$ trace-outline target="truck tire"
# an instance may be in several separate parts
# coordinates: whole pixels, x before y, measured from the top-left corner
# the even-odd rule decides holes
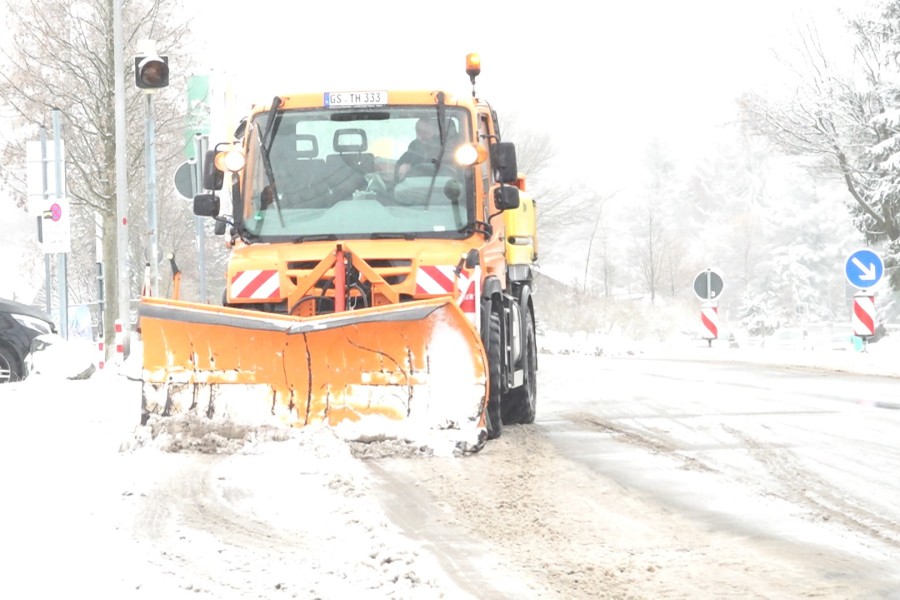
[[[502,359],[500,318],[498,314],[492,311],[490,315],[487,354],[489,374],[489,394],[486,415],[488,440],[500,437],[502,431],[501,404],[501,363]]]
[[[534,422],[536,415],[537,385],[536,379],[537,363],[537,353],[535,328],[533,318],[529,311],[526,311],[524,320],[523,353],[524,384],[509,391],[502,404],[502,420],[504,424],[530,424]]]

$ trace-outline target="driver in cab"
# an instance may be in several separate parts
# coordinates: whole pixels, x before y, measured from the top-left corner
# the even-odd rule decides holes
[[[433,163],[439,152],[440,146],[437,123],[433,118],[420,118],[416,124],[416,138],[410,143],[406,152],[398,159],[395,169],[395,183],[403,180],[414,166],[425,163]]]

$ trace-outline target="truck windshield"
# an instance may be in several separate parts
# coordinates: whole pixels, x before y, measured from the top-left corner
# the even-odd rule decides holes
[[[316,108],[280,111],[273,125],[269,153],[271,172],[267,172],[260,148],[268,115],[261,112],[251,124],[247,164],[242,183],[243,227],[261,241],[337,238],[422,237],[464,238],[474,211],[474,189],[473,168],[457,165],[454,160],[455,149],[470,138],[468,112],[447,106],[444,122],[439,127],[436,108],[393,106],[362,110]]]

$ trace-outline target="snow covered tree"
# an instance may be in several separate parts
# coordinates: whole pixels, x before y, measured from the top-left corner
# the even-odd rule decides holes
[[[839,68],[832,52],[825,48],[814,24],[808,24],[798,32],[799,47],[797,58],[785,62],[794,72],[798,83],[793,96],[785,99],[767,99],[755,94],[746,94],[742,103],[747,121],[790,155],[814,158],[807,165],[811,172],[822,178],[839,177],[853,202],[849,209],[851,222],[871,242],[884,240],[888,241],[886,265],[889,269],[897,265],[900,254],[900,141],[900,79],[900,66],[896,59],[900,45],[900,31],[897,26],[900,2],[891,1],[878,4],[870,11],[847,21],[853,35],[853,68]],[[900,287],[900,272],[893,268],[892,284]]]
[[[891,284],[896,289],[900,289],[900,244],[900,64],[897,59],[900,48],[900,2],[892,0],[874,6],[871,16],[863,15],[851,21],[850,26],[857,39],[856,51],[874,111],[869,121],[870,140],[862,159],[861,169],[867,176],[870,207],[861,204],[854,212],[855,224],[870,239],[885,239],[889,241],[885,261]]]

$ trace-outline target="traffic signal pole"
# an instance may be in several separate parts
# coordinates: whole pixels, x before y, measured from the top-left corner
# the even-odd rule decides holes
[[[145,171],[146,175],[146,197],[150,254],[148,261],[150,265],[150,280],[152,284],[151,295],[158,295],[160,290],[159,269],[158,215],[156,182],[155,117],[154,113],[153,94],[146,93],[145,155],[146,161]]]
[[[155,121],[153,95],[160,89],[168,86],[169,82],[168,58],[157,54],[156,44],[155,40],[140,40],[139,45],[139,55],[134,57],[135,81],[136,87],[144,91],[146,100],[145,117],[145,152],[146,198],[148,221],[149,255],[147,262],[150,267],[150,295],[159,294],[159,276],[158,219],[155,156]]]

